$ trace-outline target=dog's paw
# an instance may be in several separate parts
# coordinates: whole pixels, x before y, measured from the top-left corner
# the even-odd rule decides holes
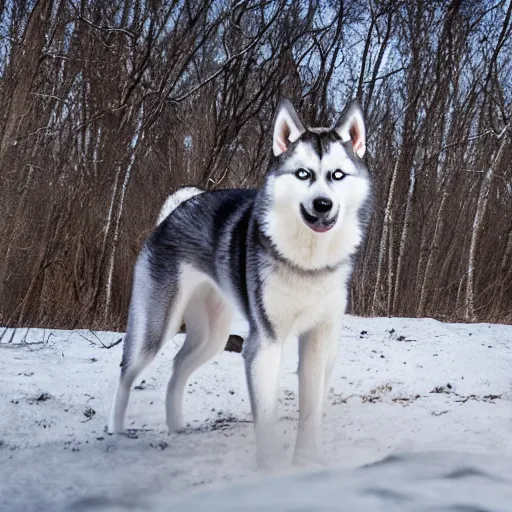
[[[110,422],[112,423],[108,423],[105,427],[104,430],[108,435],[119,435],[124,433],[124,429],[122,425],[120,426],[116,426],[114,422]]]
[[[177,417],[172,417],[167,419],[167,425],[169,434],[176,433],[180,433],[184,431],[185,431],[186,426],[184,421],[183,418]]]
[[[305,451],[301,450],[295,452],[292,462],[294,466],[306,468],[311,468],[318,469],[325,468],[334,464],[335,462],[332,458],[321,452],[313,451]]]
[[[287,469],[289,466],[289,462],[286,461],[285,457],[281,454],[277,454],[262,456],[258,456],[257,460],[258,470],[264,472],[277,472],[281,470]]]
[[[272,471],[270,472],[279,471],[290,467],[290,462],[287,456],[284,448],[276,443],[271,446],[266,446],[264,450],[257,450],[257,456],[256,454],[258,470],[263,471]]]

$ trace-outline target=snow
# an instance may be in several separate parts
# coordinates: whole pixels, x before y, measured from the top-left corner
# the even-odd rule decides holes
[[[138,504],[142,510],[192,512],[209,512],[213,510],[227,512],[270,510],[274,512],[309,511],[353,511],[411,512],[418,511],[471,512],[492,511],[509,512],[512,499],[512,459],[501,456],[487,456],[449,452],[417,453],[390,457],[381,462],[352,471],[337,469],[288,475],[283,477],[267,479],[242,485],[196,493],[171,501],[160,499]],[[99,510],[90,505],[82,510]]]
[[[447,324],[429,319],[347,317],[324,417],[324,443],[331,467],[326,471],[286,469],[269,477],[256,471],[254,440],[241,354],[224,352],[191,377],[184,410],[189,427],[184,434],[166,434],[164,397],[173,357],[184,337],[178,334],[137,381],[127,412],[128,436],[108,436],[104,430],[117,379],[122,344],[106,349],[122,337],[121,333],[24,329],[4,333],[0,348],[0,510],[163,510],[239,510],[246,500],[245,510],[306,510],[317,504],[316,510],[387,510],[391,499],[395,510],[432,510],[455,503],[506,510],[503,504],[511,501],[512,451],[512,326],[481,324]],[[296,341],[290,340],[286,347],[282,372],[279,431],[290,461],[296,429],[297,410]],[[394,453],[405,453],[398,458],[361,468]],[[245,325],[237,320],[232,332],[244,335]],[[474,489],[483,491],[479,499]]]

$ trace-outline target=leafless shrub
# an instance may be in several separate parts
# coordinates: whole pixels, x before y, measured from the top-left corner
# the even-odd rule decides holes
[[[175,188],[186,183],[211,188],[259,184],[265,168],[272,114],[279,97],[287,95],[300,105],[308,122],[330,123],[349,97],[359,96],[367,116],[369,139],[368,163],[374,175],[375,211],[355,272],[350,300],[352,312],[365,315],[433,316],[445,320],[512,322],[512,128],[512,71],[511,2],[408,2],[392,1],[322,2],[196,0],[145,2],[123,0],[90,2],[40,0],[0,3],[0,271],[0,325],[124,329],[133,264],[143,240],[151,230],[163,200]]]

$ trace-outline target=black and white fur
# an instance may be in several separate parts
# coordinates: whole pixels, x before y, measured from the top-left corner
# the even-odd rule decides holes
[[[300,417],[295,452],[295,461],[315,459],[320,451],[322,407],[329,377],[335,360],[343,315],[345,311],[353,257],[363,238],[370,196],[370,179],[361,158],[365,150],[365,126],[358,102],[351,102],[334,128],[305,128],[289,101],[283,100],[279,106],[274,123],[272,153],[265,182],[259,190],[221,190],[207,193],[192,187],[179,190],[167,200],[156,228],[146,242],[137,260],[119,383],[109,423],[109,432],[121,432],[131,387],[136,377],[152,360],[164,342],[176,335],[184,319],[187,331],[185,342],[175,358],[173,373],[168,385],[166,402],[167,424],[171,432],[185,428],[182,407],[185,385],[192,373],[223,350],[230,332],[234,305],[242,311],[251,327],[243,351],[255,429],[259,466],[271,466],[279,457],[273,432],[278,393],[279,370],[283,344],[291,335],[299,338],[299,369]]]

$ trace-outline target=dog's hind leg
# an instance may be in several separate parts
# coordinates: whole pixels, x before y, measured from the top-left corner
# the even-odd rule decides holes
[[[168,385],[166,400],[166,414],[169,431],[174,432],[183,430],[185,426],[183,416],[183,398],[186,382],[195,370],[221,352],[227,343],[233,315],[232,306],[208,283],[203,283],[196,288],[185,309],[186,338],[182,347],[175,358],[173,373]]]
[[[108,424],[108,433],[122,433],[125,414],[133,382],[142,371],[153,359],[165,340],[175,335],[179,329],[183,315],[183,301],[177,285],[162,286],[154,282],[150,272],[147,255],[143,252],[137,262],[134,275],[134,281],[129,313],[127,332],[124,342],[120,377]]]
[[[124,429],[124,419],[133,382],[136,378],[153,358],[153,355],[147,354],[148,355],[138,354],[135,356],[135,360],[127,364],[122,363],[121,372],[114,401],[111,410],[108,425],[108,433],[122,433]],[[125,343],[130,339],[128,334],[125,339]]]

